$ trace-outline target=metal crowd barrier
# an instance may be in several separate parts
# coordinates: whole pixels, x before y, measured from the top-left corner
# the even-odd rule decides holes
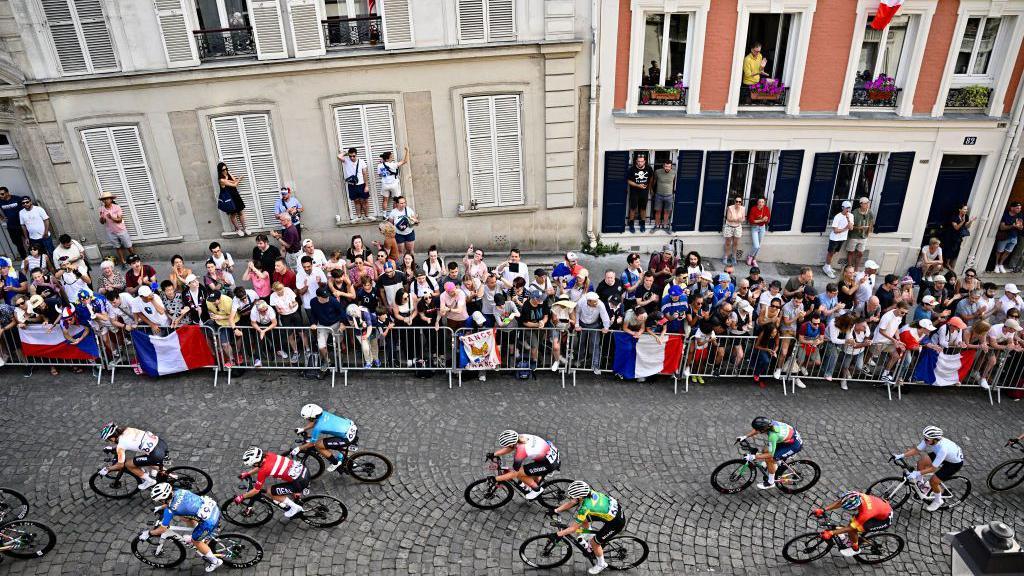
[[[794,345],[796,341],[791,337],[780,337],[780,347],[777,357],[759,353],[755,348],[756,336],[725,334],[701,339],[692,338],[687,339],[681,364],[682,377],[685,383],[684,391],[689,391],[689,381],[706,377],[733,377],[752,378],[757,375],[766,379],[773,378],[778,370],[783,391],[786,395],[787,364],[795,353]]]
[[[497,368],[482,371],[485,376],[487,372],[530,372],[530,377],[535,379],[538,372],[550,371],[560,376],[563,389],[568,363],[568,352],[571,348],[571,331],[557,328],[517,328],[496,329],[496,344],[499,351],[500,363]],[[468,328],[461,328],[455,332],[454,344],[457,355],[462,345],[462,337],[479,330]],[[468,369],[460,368],[457,359],[451,364],[458,376],[458,383],[461,388],[463,373]],[[550,370],[558,359],[558,364],[554,370]],[[468,372],[481,373],[477,369]]]
[[[335,384],[335,378],[338,368],[336,345],[339,335],[339,330],[331,330],[325,327],[314,330],[309,327],[285,327],[279,326],[262,335],[257,329],[250,325],[235,327],[240,334],[234,333],[230,344],[232,356],[229,356],[223,341],[218,341],[216,351],[220,363],[227,372],[228,385],[231,383],[233,370],[263,369],[276,370],[319,371],[324,362],[318,347],[320,331],[326,340],[325,345],[328,362],[326,371],[330,373],[332,388]]]
[[[19,329],[15,327],[0,333],[0,358],[5,366],[20,366],[25,368],[25,377],[31,377],[37,367],[50,368],[90,369],[96,377],[97,384],[101,382],[103,368],[102,359],[102,346],[100,346],[101,357],[91,360],[65,359],[34,356],[26,355],[23,349]],[[27,326],[26,330],[44,332],[48,329],[42,325],[36,324]],[[57,326],[52,329],[59,334],[61,329]]]
[[[629,334],[622,330],[605,330],[598,328],[584,328],[571,331],[570,335],[567,371],[572,378],[572,385],[576,386],[577,372],[591,372],[597,375],[609,373],[615,373],[615,338],[617,334]],[[678,393],[678,380],[681,366],[677,366],[671,376],[673,380],[674,390]],[[684,339],[682,357],[685,357],[686,343]],[[666,374],[658,374],[651,377]]]
[[[118,369],[128,369],[137,374],[138,360],[130,332],[122,329],[106,331],[100,339],[100,350],[105,365],[110,371],[110,383],[113,384]],[[211,327],[203,325],[201,328],[216,362],[211,365],[203,367],[213,369],[214,373],[214,387],[218,384],[219,372],[223,367],[217,331]],[[173,332],[169,327],[162,330],[162,336]],[[137,327],[138,331],[148,329],[144,327]]]
[[[336,341],[335,352],[338,368],[342,371],[347,387],[349,370],[381,370],[411,372],[427,377],[441,371],[447,372],[449,388],[452,388],[452,374],[457,351],[454,346],[455,332],[449,327],[396,326],[386,331],[376,327],[368,333],[348,327]]]

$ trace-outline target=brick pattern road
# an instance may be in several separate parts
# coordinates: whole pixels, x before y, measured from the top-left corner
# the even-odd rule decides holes
[[[274,575],[342,573],[365,574],[534,574],[518,560],[518,546],[526,537],[548,531],[540,507],[517,499],[502,509],[484,513],[468,506],[461,495],[466,484],[484,474],[482,459],[499,431],[507,426],[553,439],[562,450],[564,476],[582,478],[618,497],[631,521],[628,530],[651,543],[650,559],[637,573],[812,574],[947,573],[950,558],[940,534],[992,519],[1010,521],[1024,535],[1024,489],[992,495],[983,483],[990,468],[1011,455],[1002,442],[1022,431],[1021,403],[992,406],[977,391],[916,390],[890,403],[881,389],[855,387],[846,393],[820,384],[785,398],[778,389],[760,390],[747,383],[718,381],[675,396],[665,381],[640,384],[584,377],[565,391],[550,377],[523,384],[501,377],[449,391],[443,379],[422,380],[402,375],[352,376],[348,387],[303,380],[285,373],[250,375],[214,389],[206,373],[154,381],[127,377],[97,386],[86,376],[24,378],[8,369],[0,378],[0,484],[26,492],[33,507],[32,516],[56,528],[59,546],[42,560],[0,562],[0,572],[29,575],[154,573],[131,556],[129,540],[151,521],[149,500],[109,501],[90,492],[86,479],[101,465],[97,429],[109,419],[153,430],[169,441],[176,464],[195,464],[211,473],[218,502],[236,492],[241,452],[252,442],[269,449],[290,449],[299,406],[314,401],[355,418],[363,447],[384,452],[396,462],[396,475],[382,486],[366,486],[332,475],[313,482],[313,491],[335,494],[349,506],[349,521],[327,532],[276,519],[248,533],[262,542],[267,556],[253,573]],[[869,570],[835,554],[805,568],[790,567],[780,556],[783,541],[810,528],[806,512],[837,489],[866,487],[871,481],[895,473],[882,454],[911,445],[925,424],[938,424],[963,446],[974,491],[966,506],[933,515],[912,504],[897,512],[895,527],[909,542],[903,554],[879,570]],[[736,456],[731,442],[759,412],[792,423],[803,433],[806,455],[822,465],[823,479],[809,492],[796,496],[750,489],[736,496],[719,495],[709,484],[709,473],[719,462]],[[580,574],[588,565],[578,554],[565,566],[548,574]],[[192,554],[176,573],[202,574],[202,563]]]

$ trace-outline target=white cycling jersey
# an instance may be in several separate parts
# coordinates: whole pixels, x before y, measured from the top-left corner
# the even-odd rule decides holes
[[[960,464],[963,460],[963,454],[961,448],[954,442],[946,438],[942,438],[936,445],[932,446],[927,445],[923,440],[917,447],[920,452],[931,453],[935,455],[932,458],[932,464],[937,468],[947,461],[953,464]]]
[[[128,427],[122,432],[118,440],[117,447],[119,450],[126,451],[149,453],[154,449],[159,441],[158,437],[150,432]]]

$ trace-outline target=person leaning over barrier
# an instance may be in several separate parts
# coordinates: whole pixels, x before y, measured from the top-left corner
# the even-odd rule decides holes
[[[579,359],[578,366],[584,357],[584,351],[589,350],[591,361],[591,369],[596,374],[600,374],[601,353],[600,355],[602,337],[596,332],[600,330],[601,334],[608,334],[610,326],[610,320],[606,307],[596,292],[588,292],[584,298],[584,303],[576,308],[577,323],[575,329],[576,333],[582,333],[582,340],[578,355]]]
[[[331,359],[327,345],[329,336],[337,336],[340,327],[345,319],[345,312],[341,304],[331,293],[330,289],[325,286],[320,286],[317,290],[314,298],[311,302],[310,311],[311,321],[310,330],[315,331],[317,336],[317,342],[320,358],[320,370],[321,374],[327,371],[331,364]]]

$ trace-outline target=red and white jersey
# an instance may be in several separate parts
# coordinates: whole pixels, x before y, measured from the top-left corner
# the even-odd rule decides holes
[[[257,473],[257,479],[254,487],[260,490],[268,478],[276,478],[286,480],[294,480],[302,476],[305,469],[302,464],[289,458],[273,453],[266,453],[263,461]]]
[[[538,436],[527,434],[522,434],[519,438],[523,441],[516,445],[515,462],[534,461],[544,458],[552,447],[544,440]]]

